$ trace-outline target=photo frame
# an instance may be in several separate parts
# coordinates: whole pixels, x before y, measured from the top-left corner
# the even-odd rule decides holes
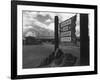
[[[36,78],[49,77],[71,76],[80,75],[84,75],[97,74],[97,6],[95,5],[86,5],[74,4],[54,3],[43,2],[23,1],[11,1],[11,78],[14,79]]]

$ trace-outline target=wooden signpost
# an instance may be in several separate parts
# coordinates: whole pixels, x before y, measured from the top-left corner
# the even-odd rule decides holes
[[[54,53],[55,59],[55,65],[61,65],[63,63],[64,59],[64,55],[65,55],[61,49],[59,47],[60,40],[62,42],[70,42],[75,41],[76,35],[75,37],[75,33],[76,19],[76,15],[72,17],[60,23],[59,24],[59,20],[58,16],[55,16],[55,55]]]

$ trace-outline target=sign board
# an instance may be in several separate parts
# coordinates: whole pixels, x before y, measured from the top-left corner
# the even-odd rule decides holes
[[[69,26],[64,26],[66,27],[61,27],[60,30],[62,32],[70,30],[72,28]]]
[[[76,19],[76,15],[64,21],[59,24],[60,28],[60,40],[63,42],[70,42],[76,39],[72,39],[77,37],[75,37],[75,33]]]
[[[61,38],[61,41],[64,42],[71,42],[71,37],[65,37]]]
[[[71,36],[71,31],[65,31],[67,32],[62,32],[61,35],[61,37]]]
[[[69,20],[65,20],[65,21],[61,23],[61,27],[63,27],[67,25],[71,24],[71,19],[67,19]]]

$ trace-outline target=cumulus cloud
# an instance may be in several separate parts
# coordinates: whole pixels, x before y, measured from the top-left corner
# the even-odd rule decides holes
[[[54,13],[50,13],[48,14],[53,21],[54,19],[54,17],[58,14]]]
[[[34,17],[34,19],[37,15],[37,12],[31,11],[23,11],[23,15],[25,16],[26,15],[30,17]]]
[[[48,12],[38,12],[38,14],[44,16],[44,17],[48,15]]]
[[[27,29],[30,27],[28,26],[35,25],[33,26],[37,25],[43,27],[47,28],[45,27],[47,26],[36,19],[36,17],[37,16],[33,17],[34,15],[33,14],[37,15],[36,14],[36,12],[28,12],[28,13],[23,15],[23,26],[26,30]],[[26,26],[27,28],[25,28]]]
[[[23,27],[26,27],[26,25],[31,25],[33,21],[34,23],[35,19],[35,17],[34,19],[32,13],[28,12],[23,12]]]
[[[54,30],[54,23],[52,23],[48,25],[48,29],[55,31]]]
[[[44,22],[49,23],[53,21],[50,19],[48,19]]]
[[[60,13],[46,12],[39,12],[29,11],[25,11],[27,12],[23,12],[23,31],[26,31],[27,29],[34,28],[34,26],[38,26],[44,28],[54,31],[54,17],[57,16],[59,17],[59,21],[61,22],[66,20],[67,19],[68,19],[73,16],[77,14],[65,13]],[[78,13],[76,24],[76,33],[74,33],[78,36],[80,36],[80,26],[79,21],[80,23],[79,19],[79,15]],[[44,21],[38,20],[42,18],[46,18],[46,20]],[[38,15],[41,15],[43,17],[37,18],[37,15],[39,17]],[[45,16],[50,16],[48,18]]]
[[[43,23],[41,23],[41,22],[37,20],[32,24],[35,25],[39,26],[43,28],[47,28],[47,25]]]

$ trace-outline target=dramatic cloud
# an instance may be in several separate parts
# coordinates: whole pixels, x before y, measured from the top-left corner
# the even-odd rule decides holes
[[[48,30],[49,29],[54,31],[54,23],[50,23],[48,26]]]
[[[39,12],[29,11],[23,11],[23,31],[26,31],[31,28],[32,29],[34,29],[36,26],[47,29],[54,31],[54,17],[57,16],[59,17],[59,22],[66,21],[64,20],[68,19],[73,16],[77,14],[65,13],[60,13],[46,12],[41,12],[37,11]],[[80,34],[80,26],[79,22],[80,22],[79,18],[79,14],[77,15],[76,28],[76,33],[75,33],[79,38]]]
[[[44,16],[44,17],[48,15],[48,12],[38,12],[38,14]]]
[[[49,23],[53,21],[50,19],[48,19],[44,22]]]

